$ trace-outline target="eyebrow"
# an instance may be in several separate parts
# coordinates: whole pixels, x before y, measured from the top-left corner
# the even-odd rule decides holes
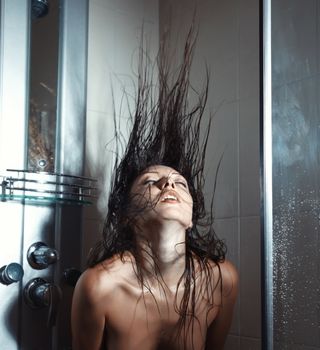
[[[155,171],[145,171],[141,173],[141,175],[148,174],[148,173],[157,174],[159,175],[159,172]],[[173,172],[168,175],[177,175],[182,176],[180,173],[176,172]]]

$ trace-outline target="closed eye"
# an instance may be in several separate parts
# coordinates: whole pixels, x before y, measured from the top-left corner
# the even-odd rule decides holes
[[[151,179],[145,179],[147,180],[143,181],[143,185],[149,185],[154,184],[159,180]]]
[[[174,182],[178,185],[180,185],[184,187],[184,188],[188,188],[188,184],[186,180],[183,177],[179,176],[175,178]]]
[[[187,188],[188,187],[186,182],[182,181],[178,181],[175,183],[181,185],[185,188]]]

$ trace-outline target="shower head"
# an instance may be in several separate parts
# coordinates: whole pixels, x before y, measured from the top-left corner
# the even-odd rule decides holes
[[[32,0],[32,19],[34,19],[46,16],[48,14],[49,10],[49,5],[48,0]]]

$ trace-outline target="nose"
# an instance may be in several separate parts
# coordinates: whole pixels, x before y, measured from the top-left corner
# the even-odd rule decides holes
[[[168,187],[175,188],[175,182],[171,179],[173,178],[168,177],[164,177],[166,178],[163,178],[162,186],[161,187],[162,189]]]

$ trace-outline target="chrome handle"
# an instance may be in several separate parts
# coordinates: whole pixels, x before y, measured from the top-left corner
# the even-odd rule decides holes
[[[10,264],[2,266],[0,269],[0,283],[7,285],[9,285],[13,283],[21,281],[23,277],[24,273],[24,271],[21,265],[17,263],[10,263]]]
[[[54,249],[47,246],[45,243],[41,242],[36,242],[29,247],[27,254],[27,259],[31,267],[35,269],[44,269],[48,267],[50,265],[56,263],[58,259],[59,261],[59,256],[58,251]]]
[[[70,287],[75,287],[76,284],[81,275],[81,271],[78,270],[74,268],[67,268],[63,273],[63,279],[67,285],[72,286]]]
[[[48,307],[48,313],[47,326],[52,328],[55,324],[59,306],[62,294],[59,287],[41,278],[34,278],[27,283],[24,289],[24,296],[26,304],[30,307],[34,309],[38,309]]]
[[[36,309],[45,307],[49,305],[50,301],[48,290],[50,284],[45,280],[41,278],[34,278],[29,281],[26,285],[24,289],[24,295],[26,303],[26,304],[32,308]]]

